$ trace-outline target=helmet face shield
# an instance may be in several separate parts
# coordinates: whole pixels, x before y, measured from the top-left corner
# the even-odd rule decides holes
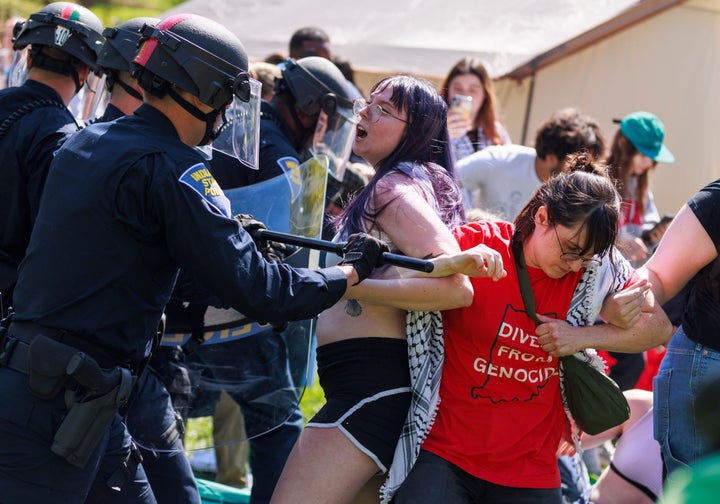
[[[347,161],[351,152],[355,133],[355,126],[358,121],[351,109],[340,106],[334,107],[334,113],[330,113],[323,107],[318,115],[315,132],[312,137],[311,151],[315,155],[326,155],[329,160],[328,172],[338,180],[342,180]]]
[[[18,87],[25,83],[27,79],[27,65],[29,50],[28,46],[20,50],[14,50],[13,57],[8,77],[8,81],[7,83],[8,87]]]
[[[86,122],[102,114],[109,100],[109,97],[105,86],[106,76],[90,73],[87,80],[78,93],[73,97],[68,106],[75,118],[80,121]]]
[[[249,77],[243,85],[242,97],[235,96],[225,112],[226,123],[218,136],[212,143],[213,148],[239,160],[252,169],[259,169],[259,152],[261,86],[260,82]]]
[[[141,47],[134,62],[170,83],[198,97],[201,102],[217,110],[227,105],[235,97],[247,102],[251,96],[246,60],[238,66],[184,38],[180,35],[164,28],[162,22],[156,27],[147,25],[142,29]]]

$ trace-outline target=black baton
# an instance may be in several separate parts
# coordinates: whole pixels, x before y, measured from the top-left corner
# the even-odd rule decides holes
[[[343,248],[346,243],[338,243],[325,240],[316,239],[263,229],[258,229],[251,232],[254,237],[307,248],[335,253],[339,256],[343,256]],[[403,255],[384,252],[383,259],[386,263],[406,268],[429,273],[433,271],[434,265],[432,262],[425,260],[409,257]]]

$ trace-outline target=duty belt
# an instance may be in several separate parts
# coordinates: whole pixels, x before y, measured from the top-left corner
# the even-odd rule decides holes
[[[120,407],[127,403],[135,382],[135,378],[128,367],[103,359],[97,348],[67,331],[48,328],[37,324],[12,322],[8,328],[0,357],[0,364],[27,375],[27,388],[33,396],[43,400],[51,400],[65,390],[66,412],[62,421],[54,435],[51,451],[79,468],[85,466],[116,415]],[[68,389],[74,393],[67,394]]]
[[[130,370],[136,376],[140,367],[140,363],[115,359],[109,356],[109,351],[84,339],[67,330],[53,328],[30,322],[19,322],[13,321],[8,328],[4,348],[0,348],[0,366],[5,366],[20,372],[27,374],[28,370],[28,356],[29,346],[37,335],[41,335],[75,348],[87,354],[96,360],[98,364],[104,368],[110,368],[119,366]]]

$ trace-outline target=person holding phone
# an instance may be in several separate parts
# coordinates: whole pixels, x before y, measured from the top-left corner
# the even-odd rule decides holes
[[[500,121],[492,81],[486,68],[479,59],[464,57],[453,66],[446,77],[441,89],[442,95],[450,108],[448,114],[448,125],[454,158],[458,160],[491,145],[510,144],[511,140],[505,128]]]

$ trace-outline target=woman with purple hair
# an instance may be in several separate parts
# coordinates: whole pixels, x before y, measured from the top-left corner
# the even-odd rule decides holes
[[[442,278],[417,277],[392,267],[376,269],[371,278],[352,288],[360,299],[362,292],[372,288],[373,302],[350,299],[320,314],[317,329],[319,378],[328,402],[307,425],[291,453],[271,502],[350,503],[359,492],[373,491],[377,503],[380,479],[372,476],[385,473],[391,465],[404,424],[421,403],[428,412],[430,398],[415,396],[416,383],[438,382],[442,353],[442,325],[438,310],[466,306],[474,296],[468,277],[452,271],[468,272],[446,263],[437,263],[433,276],[449,275]],[[353,112],[359,117],[353,151],[374,166],[376,173],[336,220],[338,239],[345,240],[351,233],[364,232],[385,240],[393,251],[417,258],[447,257],[461,252],[450,230],[465,221],[463,207],[449,148],[446,103],[429,81],[403,75],[384,78],[373,87],[369,101],[356,99]],[[486,247],[476,251],[481,258],[473,275],[498,280],[505,274],[496,252]],[[401,277],[391,283],[382,280]]]

